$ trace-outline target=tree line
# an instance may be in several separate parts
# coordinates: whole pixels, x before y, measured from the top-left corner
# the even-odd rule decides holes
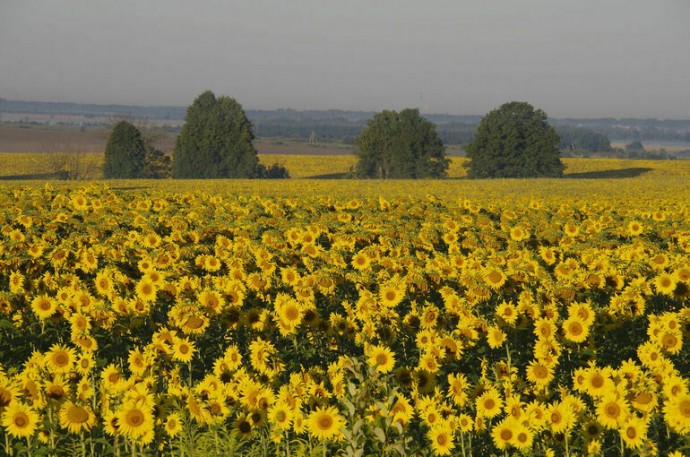
[[[106,179],[171,177],[183,179],[233,178],[289,178],[287,170],[277,164],[267,167],[259,162],[257,152],[252,142],[255,138],[252,125],[238,101],[228,96],[217,97],[210,91],[206,91],[197,97],[187,111],[184,124],[178,137],[171,160],[148,143],[137,128],[127,121],[121,121],[114,126],[107,143],[105,152],[104,175]],[[547,120],[546,114],[525,102],[509,102],[490,112],[481,120],[467,150],[469,160],[466,164],[469,178],[545,177],[561,177],[564,167],[560,160],[559,137]],[[384,179],[405,178],[409,179],[445,177],[450,161],[446,156],[444,143],[438,133],[436,124],[423,117],[417,109],[405,109],[399,112],[386,110],[369,119],[356,140],[357,163],[353,171],[354,177]]]

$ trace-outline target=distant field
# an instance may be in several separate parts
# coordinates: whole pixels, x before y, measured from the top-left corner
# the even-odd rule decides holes
[[[21,153],[0,151],[0,180],[58,179],[68,173],[81,179],[95,180],[102,179],[103,154],[99,152],[42,152],[38,151]],[[576,158],[567,158],[562,160],[566,164],[565,176],[569,178],[588,179],[647,178],[661,178],[666,179],[676,177],[686,178],[690,176],[690,161],[681,160],[668,161]],[[293,179],[338,179],[347,177],[356,160],[353,154],[323,154],[317,149],[308,154],[284,153],[260,153],[259,158],[262,163],[269,165],[277,163],[286,167]],[[466,173],[463,164],[467,160],[462,157],[452,157],[447,177],[456,179],[465,177]]]

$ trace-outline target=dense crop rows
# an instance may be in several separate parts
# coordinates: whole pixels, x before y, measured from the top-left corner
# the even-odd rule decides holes
[[[534,197],[524,188],[520,198],[502,197],[515,189],[516,181],[476,184],[427,183],[419,188],[440,190],[437,198],[425,191],[409,197],[409,183],[364,186],[376,196],[353,198],[332,192],[309,197],[278,197],[306,191],[311,184],[297,182],[298,191],[258,196],[262,182],[236,181],[252,197],[208,185],[205,192],[180,192],[168,187],[112,190],[105,186],[0,188],[0,442],[7,454],[56,452],[65,455],[188,455],[269,454],[476,455],[523,453],[527,455],[687,455],[690,435],[690,361],[686,355],[690,324],[690,210],[685,182],[677,177],[659,185],[629,180],[605,183],[581,195],[556,192],[563,181],[532,181],[528,189],[554,195]],[[620,199],[594,198],[608,187],[619,191]],[[662,201],[649,197],[673,189]]]

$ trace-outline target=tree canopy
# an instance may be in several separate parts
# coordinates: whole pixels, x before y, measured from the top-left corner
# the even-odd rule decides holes
[[[535,110],[528,102],[509,102],[490,112],[481,120],[474,137],[466,150],[469,161],[465,165],[468,169],[468,178],[513,178],[536,177],[562,177],[564,166],[560,160],[559,139],[553,127],[548,124],[546,114],[541,110]]]
[[[435,125],[422,117],[417,109],[405,109],[400,112],[386,110],[377,114],[368,121],[366,128],[362,131],[357,140],[356,154],[358,159],[355,169],[356,176],[382,179],[397,178],[433,178],[445,176],[450,161],[445,157],[445,147],[437,135]]]
[[[146,150],[143,139],[139,130],[132,123],[125,121],[120,121],[113,127],[106,146],[103,172],[105,179],[116,179],[139,178],[144,176],[146,164]]]
[[[258,165],[257,152],[252,143],[254,137],[251,123],[247,118],[240,104],[232,98],[225,96],[217,97],[210,91],[204,91],[188,109],[183,128],[177,139],[173,157],[173,178],[250,178],[256,176]]]

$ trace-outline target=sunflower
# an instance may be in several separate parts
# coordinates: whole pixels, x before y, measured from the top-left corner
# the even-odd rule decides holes
[[[137,284],[135,288],[136,296],[139,300],[147,303],[155,301],[158,289],[156,285],[151,281],[143,277]]]
[[[10,275],[9,281],[10,291],[11,293],[18,294],[24,293],[24,286],[25,276],[21,273],[17,271],[13,271]]]
[[[518,314],[516,306],[511,302],[504,301],[500,304],[499,304],[495,311],[495,315],[500,318],[509,325],[513,325],[517,322]]]
[[[630,221],[627,227],[627,234],[631,236],[637,236],[641,234],[644,230],[644,227],[640,222],[636,221]]]
[[[210,324],[210,319],[200,311],[196,313],[185,313],[187,317],[183,318],[182,323],[179,328],[185,334],[203,334]]]
[[[549,426],[553,433],[561,433],[567,431],[574,425],[576,418],[572,410],[565,404],[557,401],[547,407],[545,416]]]
[[[187,363],[191,361],[193,357],[196,350],[195,346],[193,342],[186,338],[178,338],[180,337],[174,339],[173,346],[173,351],[172,355],[173,359],[185,363]]]
[[[627,448],[636,449],[640,448],[643,444],[647,434],[647,423],[642,419],[635,416],[630,416],[622,425],[619,431],[621,437]]]
[[[537,360],[532,360],[528,365],[526,370],[527,380],[540,387],[546,387],[555,378],[554,374],[553,365],[544,363],[544,362]]]
[[[170,438],[174,438],[182,432],[183,427],[183,423],[180,414],[176,412],[173,412],[168,414],[168,415],[164,422],[164,429],[166,433]]]
[[[104,368],[101,373],[101,378],[105,386],[106,390],[116,389],[124,383],[123,378],[118,367],[117,368],[114,364],[110,364]]]
[[[534,333],[538,338],[543,339],[548,339],[553,338],[556,332],[556,325],[553,320],[544,318],[540,318],[535,322]]]
[[[468,395],[466,391],[469,385],[468,381],[465,375],[461,373],[455,374],[451,372],[448,376],[448,388],[447,397],[452,399],[455,404],[460,407],[463,407],[466,403]]]
[[[198,299],[202,307],[208,311],[213,314],[219,313],[225,304],[225,300],[220,293],[216,291],[207,289],[202,291],[198,296]]]
[[[151,430],[153,430],[154,422],[153,412],[151,407],[132,402],[128,402],[120,406],[116,413],[119,430],[123,435],[135,440],[139,440],[144,437]]]
[[[467,414],[461,413],[463,414],[458,415],[456,420],[458,428],[464,433],[472,431],[474,423],[471,417]]]
[[[69,373],[74,365],[76,358],[76,354],[74,349],[55,343],[57,344],[52,345],[50,349],[46,354],[46,363],[49,369],[54,373]]]
[[[242,414],[238,416],[235,420],[233,424],[233,430],[239,438],[245,440],[251,437],[254,430],[252,422],[247,415]]]
[[[678,354],[683,346],[683,334],[679,331],[665,331],[659,334],[658,341],[659,346],[665,351],[670,354]]]
[[[53,377],[53,379],[46,380],[44,388],[47,397],[51,399],[60,401],[66,396],[70,389],[70,385],[69,381],[65,379],[63,375],[60,374]]]
[[[277,311],[278,323],[285,334],[290,334],[301,322],[304,314],[301,304],[296,300],[290,299],[276,308]]]
[[[391,282],[381,286],[379,290],[379,297],[381,305],[387,308],[393,308],[399,304],[403,300],[405,296],[405,288],[404,284],[396,284],[395,282]]]
[[[598,422],[604,426],[611,429],[616,429],[630,416],[630,410],[624,398],[620,398],[617,394],[612,393],[603,396],[596,406],[596,413]]]
[[[51,317],[57,309],[57,302],[53,299],[45,295],[41,295],[34,298],[31,303],[31,307],[33,311],[40,320],[44,320]]]
[[[576,343],[580,343],[585,342],[589,334],[589,326],[584,322],[583,322],[579,316],[575,315],[576,316],[571,316],[562,323],[562,328],[565,338],[570,341]]]
[[[403,427],[407,425],[412,418],[415,411],[410,402],[404,395],[400,394],[397,398],[396,401],[390,411],[393,416],[393,421],[400,423]]]
[[[96,290],[99,295],[103,297],[107,297],[113,290],[114,285],[109,273],[104,270],[100,270],[96,275],[94,282]]]
[[[59,413],[59,420],[60,426],[67,429],[71,433],[78,433],[90,430],[95,423],[96,418],[90,407],[77,405],[71,401],[66,401],[61,407]]]
[[[497,389],[491,387],[478,397],[476,399],[476,407],[477,415],[489,418],[494,417],[501,413],[503,406],[503,401],[501,396]]]
[[[340,430],[345,424],[345,420],[340,415],[338,411],[335,407],[317,407],[316,410],[311,412],[307,418],[307,429],[311,435],[321,440],[325,440],[335,438],[339,438],[341,434]]]
[[[612,386],[612,382],[611,380],[604,371],[595,368],[591,368],[586,371],[584,384],[585,384],[588,394],[593,397],[602,397]]]
[[[369,365],[381,373],[388,373],[394,368],[395,362],[395,353],[385,346],[381,345],[377,345],[375,346],[370,346],[368,350],[369,355],[368,360]]]
[[[664,418],[671,428],[679,433],[686,434],[690,432],[690,396],[687,392],[670,398],[666,402],[663,408]]]
[[[482,276],[486,284],[493,289],[500,289],[505,283],[507,279],[506,275],[502,271],[497,268],[488,268],[484,271]]]
[[[14,401],[6,407],[2,415],[2,424],[5,428],[8,434],[18,438],[30,438],[34,433],[39,423],[40,416],[34,409],[27,405],[18,401]]]
[[[267,412],[268,421],[277,429],[282,430],[287,430],[291,428],[293,415],[292,409],[285,403],[281,401],[276,403],[270,407]]]
[[[495,425],[491,432],[492,440],[497,448],[504,451],[508,449],[514,442],[518,424],[514,419],[506,418]]]
[[[487,342],[490,347],[494,349],[498,348],[502,346],[506,339],[507,335],[496,326],[490,326],[487,330]]]
[[[673,296],[675,290],[677,285],[677,281],[673,274],[668,273],[664,272],[654,278],[653,283],[655,289],[657,293],[662,294],[669,296]]]
[[[453,431],[447,424],[432,428],[428,433],[428,437],[431,442],[431,446],[434,453],[441,456],[450,455],[455,446],[453,440]]]

